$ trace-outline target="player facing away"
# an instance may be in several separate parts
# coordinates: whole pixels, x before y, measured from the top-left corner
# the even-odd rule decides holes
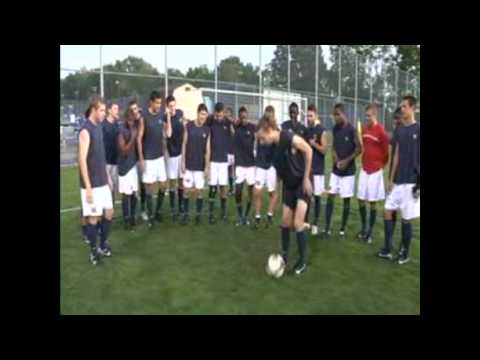
[[[345,236],[345,230],[350,210],[350,199],[354,193],[355,172],[356,170],[355,159],[362,151],[362,147],[359,140],[357,130],[347,121],[343,104],[335,104],[333,113],[335,120],[335,125],[333,129],[333,146],[332,150],[333,168],[330,176],[329,187],[326,209],[326,221],[324,233],[327,237],[331,235],[330,227],[334,206],[335,197],[338,193],[343,200],[343,210],[341,226],[339,233],[341,238]]]
[[[82,215],[87,218],[86,234],[90,244],[90,262],[95,266],[101,255],[106,256],[111,256],[111,249],[107,242],[110,230],[111,221],[113,216],[113,203],[106,170],[106,162],[102,128],[100,124],[105,116],[105,104],[101,98],[97,97],[93,97],[90,102],[89,107],[89,115],[88,119],[82,127],[79,133],[79,159],[80,181],[80,189],[82,205]],[[101,221],[100,242],[100,247],[97,247],[97,223]]]
[[[101,122],[102,127],[106,158],[106,166],[109,185],[112,193],[112,201],[115,202],[115,194],[118,189],[117,147],[116,140],[118,134],[119,124],[118,125],[119,117],[119,106],[115,103],[110,103],[107,109],[107,115],[104,121]]]
[[[295,274],[299,275],[306,270],[305,252],[306,248],[306,240],[304,231],[305,221],[305,213],[307,209],[307,204],[312,192],[312,186],[310,177],[312,157],[312,149],[309,145],[302,137],[287,130],[280,131],[275,129],[275,125],[263,119],[259,125],[260,129],[257,133],[258,138],[268,143],[275,143],[276,146],[273,163],[277,171],[279,177],[283,183],[283,206],[281,232],[282,256],[286,264],[288,261],[289,237],[291,230],[295,229],[298,247],[299,259],[293,267]]]
[[[388,137],[382,125],[377,121],[378,107],[374,104],[367,105],[365,114],[366,120],[366,124],[363,128],[362,133],[363,150],[362,157],[362,167],[359,174],[357,195],[361,224],[361,229],[356,238],[360,240],[365,240],[368,244],[372,243],[373,228],[376,220],[376,203],[381,200],[385,200],[385,191],[383,177],[383,167],[388,163]],[[370,203],[370,214],[368,227],[367,231],[367,225],[366,202]]]
[[[319,119],[318,120],[316,105],[309,105],[307,111],[307,119],[308,123],[307,134],[308,142],[312,148],[313,152],[312,163],[313,185],[314,205],[314,216],[312,228],[312,235],[318,235],[318,221],[320,216],[321,204],[321,196],[325,191],[325,183],[324,170],[325,156],[328,146],[326,132]],[[308,223],[308,216],[307,214],[306,222]]]
[[[256,137],[255,177],[254,201],[256,214],[254,226],[258,229],[261,219],[262,189],[266,187],[269,195],[269,199],[267,215],[267,221],[266,226],[272,225],[273,221],[273,214],[277,198],[277,175],[275,167],[273,165],[273,158],[275,151],[276,143],[268,143],[263,139]],[[269,105],[265,109],[263,117],[260,121],[260,123],[270,123],[276,131],[278,129],[275,118],[275,112],[273,106]]]
[[[138,190],[138,176],[136,164],[137,160],[136,145],[138,132],[138,128],[135,123],[136,121],[136,114],[132,109],[128,109],[125,115],[125,122],[120,126],[117,137],[118,157],[119,192],[122,196],[122,212],[125,230],[133,230],[136,223],[135,217],[137,200],[136,193]]]
[[[224,116],[224,103],[215,103],[214,114],[207,119],[207,123],[210,128],[211,134],[210,147],[211,159],[209,173],[209,223],[212,224],[216,222],[213,214],[214,208],[214,204],[217,192],[217,187],[220,187],[221,213],[221,220],[226,221],[227,186],[228,182],[228,150],[230,141],[234,131],[232,122]]]
[[[402,216],[401,235],[402,240],[400,249],[397,260],[399,264],[404,264],[409,261],[409,251],[412,235],[412,227],[411,220],[420,217],[420,126],[415,119],[415,113],[416,99],[409,95],[402,98],[400,107],[402,112],[403,120],[403,126],[399,127],[393,140],[395,143],[395,152],[393,158],[393,163],[392,170],[388,185],[388,194],[385,203],[384,222],[385,242],[384,247],[377,256],[392,260],[393,235],[392,226],[392,211],[400,210]]]
[[[187,224],[189,220],[189,198],[195,196],[196,198],[196,210],[195,223],[199,225],[203,204],[203,191],[205,180],[208,176],[210,157],[210,127],[205,123],[208,115],[208,110],[205,104],[199,104],[197,111],[197,118],[193,121],[188,121],[184,126],[184,133],[182,145],[182,155],[181,159],[183,178],[183,185],[185,190],[182,209],[183,213],[181,224]]]
[[[390,145],[389,168],[389,177],[391,176],[393,163],[393,155],[395,152],[396,144],[394,140],[395,139],[398,128],[402,126],[402,112],[400,107],[398,107],[394,112],[394,119],[393,117],[394,123],[394,128],[392,136],[390,140]],[[395,228],[397,217],[397,211],[392,211],[392,236],[393,236]]]
[[[176,99],[171,95],[166,98],[166,109],[170,116],[172,132],[171,137],[167,139],[167,148],[169,156],[167,163],[167,174],[169,181],[169,200],[172,217],[172,220],[175,222],[177,218],[177,213],[175,210],[175,192],[177,192],[178,198],[178,213],[181,213],[181,209],[183,200],[183,185],[181,179],[181,155],[182,149],[184,128],[183,123],[183,111],[176,108]]]
[[[142,180],[145,185],[146,193],[146,203],[148,219],[147,225],[152,228],[154,219],[153,214],[153,195],[156,183],[158,185],[157,199],[155,211],[155,219],[158,223],[162,221],[162,217],[160,212],[162,207],[167,183],[167,179],[165,166],[163,140],[165,135],[168,139],[171,135],[170,116],[166,116],[160,111],[161,103],[161,97],[159,92],[153,91],[150,97],[149,106],[147,110],[139,120],[139,130],[137,143],[139,150],[139,161],[142,172]]]
[[[233,139],[235,161],[235,172],[236,176],[235,183],[235,196],[238,218],[237,226],[242,225],[249,225],[248,217],[252,202],[253,188],[255,181],[255,161],[254,154],[255,132],[255,125],[248,121],[248,113],[246,108],[242,106],[239,110],[239,117],[238,121],[235,125],[235,130]],[[248,198],[245,211],[243,213],[242,198],[243,184],[246,183],[248,188]]]
[[[229,187],[229,196],[232,196],[234,194],[235,164],[234,147],[233,143],[233,139],[231,139],[232,141],[231,140],[229,144],[228,157],[228,165],[229,163],[228,169],[229,179],[228,177]],[[228,106],[225,110],[225,117],[228,119],[234,124],[235,120],[233,116],[233,109],[229,107]]]

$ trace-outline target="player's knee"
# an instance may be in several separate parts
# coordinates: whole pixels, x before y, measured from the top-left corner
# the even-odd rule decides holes
[[[299,218],[295,218],[294,225],[295,231],[299,232],[304,230],[304,226],[305,222],[304,219],[304,215],[301,219]]]
[[[376,208],[376,202],[370,202],[370,208],[373,210],[377,209]]]
[[[112,220],[114,211],[113,209],[114,208],[105,210],[105,215],[104,215],[107,220]]]
[[[99,217],[95,216],[89,216],[87,219],[88,224],[95,225],[96,225],[99,220]]]

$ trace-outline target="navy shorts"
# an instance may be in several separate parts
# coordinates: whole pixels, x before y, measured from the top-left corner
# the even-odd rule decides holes
[[[287,186],[283,185],[282,194],[282,203],[286,206],[295,211],[297,204],[298,200],[304,200],[308,205],[310,201],[310,197],[303,191],[303,181],[297,186],[292,188]]]

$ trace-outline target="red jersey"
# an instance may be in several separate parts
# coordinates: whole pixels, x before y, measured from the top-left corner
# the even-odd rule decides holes
[[[367,125],[363,127],[362,132],[363,147],[362,166],[364,171],[369,174],[377,171],[383,168],[388,161],[388,151],[389,141],[388,136],[385,131],[383,125],[377,122],[377,124],[370,126]]]

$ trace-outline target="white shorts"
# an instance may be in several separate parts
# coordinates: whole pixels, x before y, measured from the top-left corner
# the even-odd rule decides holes
[[[371,202],[379,201],[385,199],[385,192],[383,174],[383,168],[375,172],[370,174],[366,173],[362,168],[360,171],[358,182],[357,198],[361,200],[365,200]]]
[[[210,164],[209,177],[209,185],[212,186],[220,185],[221,186],[226,186],[228,183],[228,162],[223,163],[217,162],[211,162]]]
[[[193,187],[196,189],[201,190],[203,189],[205,184],[204,171],[194,171],[186,170],[184,174],[183,175],[183,184],[184,188],[189,189]]]
[[[112,195],[108,184],[103,186],[92,188],[93,204],[88,204],[86,197],[86,190],[81,188],[82,215],[85,217],[88,216],[102,216],[105,209],[113,209]]]
[[[272,192],[276,190],[277,182],[277,174],[275,169],[272,165],[269,169],[265,169],[258,167],[255,168],[255,188],[259,190],[265,186],[268,188],[268,192]]]
[[[254,166],[250,167],[246,167],[236,166],[235,169],[236,178],[235,182],[236,184],[240,184],[246,181],[248,186],[251,186],[255,184],[255,168]]]
[[[234,158],[235,160],[234,154],[228,154],[227,158],[228,164],[229,166],[234,165],[234,161],[235,163]]]
[[[182,177],[181,170],[181,155],[179,155],[175,157],[171,157],[166,160],[167,173],[168,179],[177,179]]]
[[[407,220],[415,219],[420,217],[420,198],[416,199],[413,197],[412,190],[415,184],[402,184],[400,185],[393,185],[392,191],[387,196],[384,206],[386,210],[400,210],[402,215],[402,219]]]
[[[157,182],[166,182],[167,178],[166,174],[165,161],[163,156],[156,159],[150,160],[144,160],[145,166],[144,171],[142,175],[142,182],[147,184],[151,184]]]
[[[117,165],[110,164],[106,164],[107,178],[108,176],[109,185],[111,189],[111,191],[115,191],[117,189],[118,181],[118,169]]]
[[[119,193],[123,194],[130,195],[134,192],[138,191],[138,176],[137,169],[135,166],[130,169],[128,173],[123,176],[119,176]]]
[[[323,175],[313,175],[313,192],[314,196],[321,196],[325,191],[325,176]]]
[[[354,196],[354,187],[355,177],[354,175],[348,176],[338,176],[332,172],[330,176],[329,189],[329,194],[339,194],[341,198],[348,198]]]

